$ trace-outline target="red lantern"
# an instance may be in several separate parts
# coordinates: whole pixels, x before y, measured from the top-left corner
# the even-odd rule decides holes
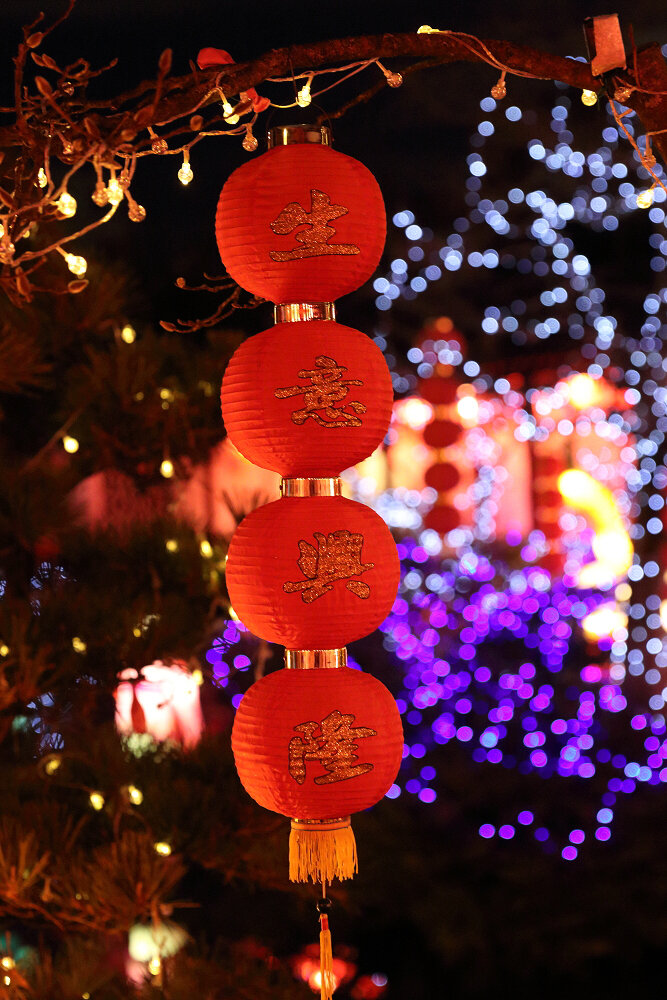
[[[348,815],[371,806],[387,792],[397,773],[402,756],[403,738],[400,716],[391,693],[371,675],[343,666],[332,669],[285,669],[266,676],[252,686],[241,701],[234,723],[232,745],[239,776],[247,792],[263,807],[294,818],[290,849],[290,878],[299,881],[350,877],[356,869],[356,852]],[[344,650],[318,651],[332,663]],[[305,651],[301,655],[309,658],[295,663],[315,664],[315,651]]]
[[[372,174],[361,163],[322,144],[329,130],[295,128],[275,130],[288,145],[278,145],[236,170],[225,184],[219,202],[216,219],[218,245],[223,262],[232,278],[251,293],[277,303],[300,302],[329,302],[358,288],[372,274],[380,259],[386,235],[385,212],[381,192]]]
[[[254,510],[239,526],[230,545],[226,570],[226,579],[231,602],[237,615],[252,632],[261,637],[293,649],[336,649],[375,630],[386,617],[396,596],[399,579],[399,562],[393,538],[382,519],[368,506],[337,496],[313,496],[309,497],[287,497]]]
[[[425,426],[424,433],[424,441],[429,447],[438,448],[444,448],[449,446],[455,442],[461,435],[461,426],[453,421],[445,419],[441,420],[437,419]]]
[[[381,442],[389,426],[393,395],[391,378],[382,353],[367,335],[332,321],[284,322],[247,340],[236,351],[225,372],[221,395],[222,413],[229,436],[240,452],[253,463],[288,476],[332,477],[368,456]]]

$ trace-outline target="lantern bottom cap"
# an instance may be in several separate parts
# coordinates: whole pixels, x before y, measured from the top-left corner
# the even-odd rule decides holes
[[[289,847],[289,876],[291,881],[298,882],[331,883],[334,879],[343,880],[352,878],[358,870],[356,843],[349,816],[322,820],[292,820]]]

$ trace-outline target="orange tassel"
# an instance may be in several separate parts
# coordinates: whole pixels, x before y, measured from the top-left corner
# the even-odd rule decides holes
[[[333,960],[331,935],[329,927],[328,912],[331,906],[331,901],[324,895],[317,905],[320,918],[320,958],[321,1000],[332,1000],[335,987],[333,972]]]

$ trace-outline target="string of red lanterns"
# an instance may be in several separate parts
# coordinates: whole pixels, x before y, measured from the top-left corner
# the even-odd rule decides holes
[[[291,817],[290,879],[322,883],[323,897],[319,904],[323,999],[331,997],[333,985],[326,885],[334,879],[351,878],[357,869],[357,852],[349,814],[375,804],[392,785],[402,757],[403,739],[400,716],[390,692],[373,676],[347,667],[346,644],[376,629],[392,607],[400,578],[396,547],[385,524],[370,508],[342,497],[340,473],[372,452],[383,440],[391,417],[392,382],[381,352],[364,334],[336,323],[334,299],[359,287],[377,267],[386,235],[384,206],[378,184],[362,163],[331,149],[330,129],[294,125],[271,131],[268,151],[235,171],[223,188],[215,220],[219,249],[228,272],[244,288],[275,303],[275,326],[246,341],[230,361],[221,390],[222,417],[235,447],[252,462],[282,474],[281,499],[257,509],[241,523],[230,545],[226,582],[236,614],[257,636],[285,645],[285,668],[253,684],[239,705],[231,738],[239,778],[250,795],[262,806]]]

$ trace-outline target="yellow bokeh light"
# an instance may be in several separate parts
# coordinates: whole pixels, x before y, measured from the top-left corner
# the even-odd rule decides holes
[[[106,191],[107,199],[108,203],[115,207],[119,205],[125,195],[120,184],[116,178],[112,177],[109,181]]]
[[[470,395],[466,395],[459,399],[456,407],[460,418],[467,423],[474,423],[478,419],[479,411],[479,404],[476,398]]]
[[[134,805],[139,805],[143,802],[144,796],[140,789],[133,785],[127,785],[127,791],[128,797]]]
[[[646,209],[650,208],[654,200],[654,194],[652,189],[647,189],[637,194],[636,200],[638,208]]]
[[[396,418],[399,422],[408,426],[414,430],[420,430],[432,420],[434,412],[430,403],[423,399],[415,396],[406,398],[398,401],[394,404],[394,411]]]
[[[48,776],[52,776],[60,768],[62,761],[60,757],[56,755],[54,755],[49,758],[45,761],[44,768],[45,772]]]
[[[159,956],[155,956],[150,959],[148,963],[148,967],[149,973],[153,976],[157,976],[161,971],[161,960]]]
[[[104,796],[98,792],[91,792],[89,796],[89,800],[90,804],[95,811],[100,811],[104,808],[105,802]]]
[[[628,622],[628,616],[615,604],[609,603],[601,606],[582,619],[582,630],[587,639],[597,641],[604,639],[620,637],[620,630],[625,630]]]
[[[131,344],[135,342],[136,338],[136,330],[129,324],[125,324],[121,330],[120,335],[122,340],[127,344]]]
[[[582,103],[586,106],[591,107],[596,105],[598,100],[597,94],[593,91],[586,89],[582,91],[581,98]]]
[[[0,964],[4,969],[9,970],[13,969],[15,966],[15,960],[11,956],[7,955],[0,958]]]
[[[77,636],[72,638],[72,646],[74,650],[78,653],[85,653],[87,649],[87,645],[84,640]]]
[[[599,388],[597,382],[588,375],[584,373],[579,373],[570,378],[567,383],[570,403],[577,409],[584,409],[592,406],[599,400]]]
[[[169,458],[162,461],[160,468],[161,475],[165,478],[169,478],[173,477],[174,473],[174,467],[172,462]]]
[[[659,611],[661,624],[663,629],[667,632],[667,599],[663,599],[660,605],[660,609]]]
[[[168,552],[173,553],[177,552],[179,547],[178,541],[175,539],[167,539],[165,543],[165,547]]]
[[[79,441],[75,438],[66,434],[61,441],[66,452],[72,454],[76,453],[79,449]]]
[[[70,272],[77,276],[83,276],[87,270],[87,262],[85,258],[81,256],[69,253],[65,253],[65,261]]]
[[[9,654],[10,650],[9,646],[5,643],[4,642],[0,644],[0,656],[5,657]]]
[[[206,538],[200,542],[200,551],[201,555],[205,558],[211,558],[213,555],[213,548],[210,542]]]
[[[583,589],[609,587],[628,573],[633,561],[634,548],[611,491],[581,469],[568,469],[558,477],[558,489],[567,504],[586,513],[592,522],[595,532],[592,543],[595,560],[582,566],[577,575],[577,586]]]
[[[154,843],[154,849],[160,856],[167,857],[171,855],[172,851],[171,845],[164,841],[159,841]]]
[[[46,187],[48,183],[47,175],[43,167],[40,167],[38,172],[37,179],[38,184],[40,188]]]

